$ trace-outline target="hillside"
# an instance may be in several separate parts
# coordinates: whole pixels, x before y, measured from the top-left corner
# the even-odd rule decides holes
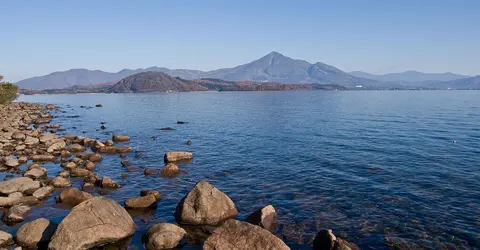
[[[141,92],[162,92],[173,91],[177,92],[196,91],[204,91],[209,89],[193,82],[179,78],[180,77],[173,77],[161,72],[156,72],[150,71],[136,74],[125,78],[121,80],[110,88],[109,92],[119,93],[134,92],[138,93]]]
[[[429,81],[433,82],[444,81],[451,81],[459,79],[469,78],[469,76],[456,74],[448,72],[446,73],[425,73],[411,70],[411,71],[402,72],[398,73],[390,73],[381,75],[377,75],[359,71],[350,72],[349,74],[358,77],[380,81],[385,82],[394,82],[415,83],[419,83]]]

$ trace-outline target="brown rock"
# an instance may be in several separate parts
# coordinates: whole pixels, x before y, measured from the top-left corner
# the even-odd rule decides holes
[[[52,155],[35,155],[31,157],[34,162],[50,162],[55,161],[56,157]]]
[[[7,247],[13,244],[14,243],[12,235],[4,231],[0,230],[0,247]]]
[[[185,160],[189,160],[193,159],[193,153],[189,152],[167,152],[166,154],[165,152],[164,160],[167,162],[172,162]]]
[[[57,224],[48,220],[44,218],[40,218],[33,221],[26,223],[19,228],[16,235],[16,243],[22,247],[28,249],[47,249],[48,244],[55,231],[57,227]]]
[[[189,139],[187,142],[187,145],[191,145],[192,143]]]
[[[84,166],[84,168],[90,171],[91,171],[95,170],[96,166],[95,163],[91,162],[92,161],[87,161]]]
[[[23,197],[0,197],[0,207],[11,207],[17,205],[33,205],[37,203],[38,202],[37,198],[36,198],[32,196],[25,196]]]
[[[94,155],[90,156],[88,160],[92,162],[99,162],[103,161],[103,156],[97,153],[98,154],[92,154]]]
[[[168,163],[161,171],[161,176],[166,177],[173,177],[179,174],[180,174],[180,170],[179,170],[178,166],[172,163]]]
[[[36,180],[46,176],[46,170],[41,168],[31,168],[33,169],[29,170],[26,172],[24,174],[25,177],[28,177],[34,180]]]
[[[168,223],[158,223],[151,226],[146,233],[144,239],[145,239],[144,243],[147,250],[172,249],[179,245],[180,242],[184,237],[187,234],[185,230],[181,228],[176,225]]]
[[[140,195],[143,196],[153,195],[154,196],[156,200],[160,200],[162,198],[160,193],[158,191],[154,190],[141,190]]]
[[[73,152],[84,152],[86,150],[85,147],[84,147],[81,145],[76,143],[72,145],[68,148],[68,151]]]
[[[121,161],[122,166],[127,167],[133,165],[130,161],[124,160]]]
[[[115,142],[120,142],[129,141],[130,139],[130,137],[129,136],[115,135],[112,137],[112,140]]]
[[[71,156],[72,155],[70,151],[66,150],[62,150],[60,155],[61,155],[62,158],[67,158]]]
[[[180,202],[176,207],[175,216],[176,221],[183,224],[200,225],[218,225],[228,219],[236,217],[239,214],[233,202],[228,196],[205,181],[199,181]]]
[[[125,201],[125,207],[128,208],[139,209],[155,207],[156,205],[156,201],[157,201],[154,195],[146,195],[148,196],[138,197],[132,198]]]
[[[323,229],[318,232],[314,239],[313,244],[313,249],[316,250],[351,250],[351,248],[349,247],[347,242],[340,239],[336,237],[333,233],[331,229]]]
[[[26,205],[15,205],[8,209],[2,216],[2,221],[8,224],[21,222],[24,221],[27,216],[30,212],[32,208]]]
[[[92,198],[92,195],[86,192],[81,191],[75,188],[69,188],[62,191],[59,196],[59,202],[70,205],[71,206],[75,206],[81,203],[82,202]]]
[[[51,185],[55,187],[56,188],[70,187],[72,184],[70,180],[59,176],[57,176],[51,181]]]
[[[102,179],[101,184],[102,188],[120,188],[121,186],[121,185],[115,182],[111,179],[105,176]]]
[[[75,169],[77,166],[77,164],[73,162],[69,162],[65,164],[64,163],[63,168],[64,168],[70,171],[73,169]]]
[[[54,190],[55,189],[51,186],[46,186],[41,188],[40,188],[33,193],[32,196],[40,200],[48,197]]]
[[[70,172],[68,171],[63,170],[61,171],[56,175],[64,178],[69,178],[70,176]]]
[[[96,104],[95,107],[103,107],[103,105],[101,104]]]
[[[144,173],[144,175],[154,175],[158,174],[158,170],[150,168],[145,168]]]
[[[273,232],[275,228],[275,222],[276,212],[273,206],[269,205],[257,210],[251,214],[247,217],[247,222],[251,223],[251,224],[259,226],[271,232]]]
[[[231,219],[225,222],[222,226],[214,230],[213,234],[205,241],[203,249],[206,250],[249,250],[253,249],[272,250],[289,250],[290,248],[280,239],[268,231],[260,227],[251,224]]]
[[[89,175],[90,175],[91,172],[89,170],[82,168],[75,168],[70,171],[71,172],[71,176],[74,177],[79,177],[83,178]]]
[[[110,243],[117,242],[127,238],[133,235],[135,231],[135,224],[127,211],[113,200],[102,197],[94,197],[74,207],[70,213],[63,220],[58,227],[48,247],[51,250],[61,250],[90,249]]]
[[[0,182],[0,194],[4,195],[8,195],[15,192],[19,192],[27,194],[31,194],[32,193],[39,188],[40,188],[40,184],[38,181],[34,181],[30,178],[26,177],[18,177],[6,181]]]

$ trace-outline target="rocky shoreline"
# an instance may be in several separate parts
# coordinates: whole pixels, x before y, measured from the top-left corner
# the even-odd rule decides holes
[[[97,164],[110,155],[117,155],[123,158],[133,149],[125,144],[131,139],[126,135],[114,135],[111,140],[102,141],[73,134],[58,137],[56,132],[66,132],[59,124],[51,124],[55,119],[53,113],[61,109],[50,104],[45,106],[29,103],[12,103],[0,106],[0,171],[7,172],[5,180],[0,183],[0,207],[3,211],[2,222],[9,226],[23,223],[14,236],[0,229],[0,249],[92,249],[126,249],[134,236],[136,229],[135,223],[126,209],[153,209],[161,204],[161,194],[155,190],[142,190],[137,196],[125,200],[123,206],[111,199],[102,196],[99,190],[106,189],[112,190],[121,188],[120,184],[115,182],[107,176],[99,176],[95,171]],[[290,249],[281,239],[274,235],[276,212],[274,206],[268,205],[252,213],[245,222],[234,220],[239,213],[233,201],[224,193],[205,181],[200,181],[179,201],[174,213],[175,224],[169,223],[156,223],[149,228],[141,239],[146,249],[169,249],[183,246],[190,237],[198,240],[198,234],[204,235],[199,240],[204,249]],[[28,214],[51,195],[55,191],[60,191],[55,201],[71,207],[69,214],[58,224],[44,217],[29,221]],[[160,175],[164,177],[173,177],[181,173],[175,162],[193,159],[193,152],[166,152],[164,158],[166,165],[160,172],[155,169],[145,169],[144,175]],[[313,242],[312,249],[358,249],[357,246],[336,237],[331,230],[326,229],[318,232]],[[42,164],[47,163],[59,164],[63,169],[54,176],[47,176],[48,169]],[[72,178],[84,179],[80,189],[72,187]],[[124,158],[122,165],[127,167],[132,164]]]

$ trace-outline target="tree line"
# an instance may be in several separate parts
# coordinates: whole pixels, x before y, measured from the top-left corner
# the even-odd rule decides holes
[[[0,75],[0,104],[4,104],[13,101],[18,95],[19,87],[11,83],[3,81],[3,76]]]

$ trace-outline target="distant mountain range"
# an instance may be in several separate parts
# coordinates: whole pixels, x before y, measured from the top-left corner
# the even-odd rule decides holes
[[[457,88],[455,84],[462,87],[475,86],[470,84],[476,80],[466,80],[470,77],[451,73],[437,74],[431,74],[412,71],[382,75],[375,75],[358,71],[348,73],[329,65],[319,62],[312,64],[306,61],[293,59],[276,52],[272,52],[259,59],[233,68],[227,68],[210,71],[204,71],[184,69],[171,69],[159,67],[152,67],[144,69],[125,69],[115,73],[106,72],[98,70],[76,69],[52,73],[47,75],[25,79],[15,83],[24,89],[38,90],[51,89],[66,89],[76,86],[94,85],[109,82],[117,82],[127,77],[144,72],[162,72],[174,77],[179,77],[185,80],[203,79],[203,78],[233,81],[269,82],[292,84],[323,84],[344,86],[350,89],[354,89],[360,86],[365,89],[412,88],[436,88],[436,83],[440,87]],[[459,84],[456,80],[466,83]]]

